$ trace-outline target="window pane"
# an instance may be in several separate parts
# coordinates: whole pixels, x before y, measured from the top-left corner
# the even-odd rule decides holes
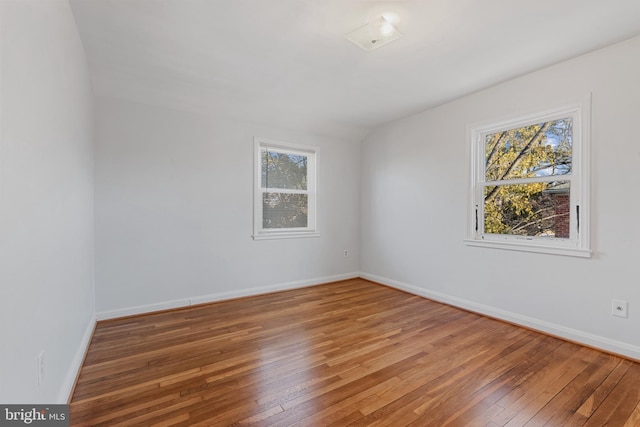
[[[307,190],[307,163],[308,159],[306,155],[281,153],[264,149],[261,152],[261,158],[262,188],[294,189],[303,190]]]
[[[491,186],[485,187],[484,216],[484,232],[490,234],[498,234],[563,238],[569,238],[570,206],[570,181],[556,181],[513,185]]]
[[[263,229],[291,228],[306,228],[308,224],[307,216],[308,212],[308,194],[275,193],[263,193]]]
[[[571,173],[572,163],[573,121],[571,117],[522,127],[485,135],[485,180],[489,181],[546,176],[565,175]]]

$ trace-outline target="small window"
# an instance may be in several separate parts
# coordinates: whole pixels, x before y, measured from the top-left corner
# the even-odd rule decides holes
[[[472,182],[468,244],[480,246],[580,256],[590,256],[588,237],[588,187],[587,171],[588,163],[587,130],[582,105],[570,107],[471,129],[472,149]]]
[[[255,142],[255,156],[256,160],[254,208],[254,239],[305,237],[317,236],[316,202],[318,149],[314,147],[298,146],[256,137]]]

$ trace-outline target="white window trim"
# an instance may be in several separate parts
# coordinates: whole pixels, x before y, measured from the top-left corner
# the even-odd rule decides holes
[[[254,202],[253,239],[258,240],[319,237],[317,212],[318,190],[319,147],[292,144],[260,137],[254,137]],[[281,152],[289,152],[293,154],[303,154],[308,156],[309,160],[307,164],[307,190],[282,190],[282,192],[308,194],[308,228],[291,228],[263,229],[263,219],[262,198],[263,192],[261,178],[262,169],[261,164],[261,152],[262,148],[271,148]],[[279,192],[278,188],[271,191]]]
[[[590,149],[591,98],[590,94],[580,102],[563,107],[551,109],[538,113],[522,115],[504,120],[477,124],[467,127],[467,138],[470,142],[470,149],[468,153],[470,167],[469,198],[467,225],[467,237],[464,241],[466,245],[491,248],[581,257],[590,257],[590,193],[589,189]],[[571,237],[567,239],[552,239],[541,237],[533,237],[487,234],[482,233],[484,221],[482,183],[484,183],[484,135],[568,116],[573,117],[574,144],[572,148],[574,162],[571,176],[559,176],[556,180],[571,181]],[[579,212],[575,209],[579,205]]]

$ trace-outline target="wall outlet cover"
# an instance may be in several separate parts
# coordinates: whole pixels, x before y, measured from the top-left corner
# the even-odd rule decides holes
[[[625,318],[629,317],[628,316],[628,302],[623,300],[612,299],[612,315],[615,316]]]

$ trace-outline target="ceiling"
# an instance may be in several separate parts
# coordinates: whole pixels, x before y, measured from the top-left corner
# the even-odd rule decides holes
[[[380,124],[415,113],[514,77],[636,35],[640,35],[640,0],[434,0],[406,1],[336,0],[69,0],[89,62],[94,94],[289,128],[346,139],[358,139]],[[365,52],[345,39],[344,35],[383,13],[393,22],[404,37],[374,51]]]

